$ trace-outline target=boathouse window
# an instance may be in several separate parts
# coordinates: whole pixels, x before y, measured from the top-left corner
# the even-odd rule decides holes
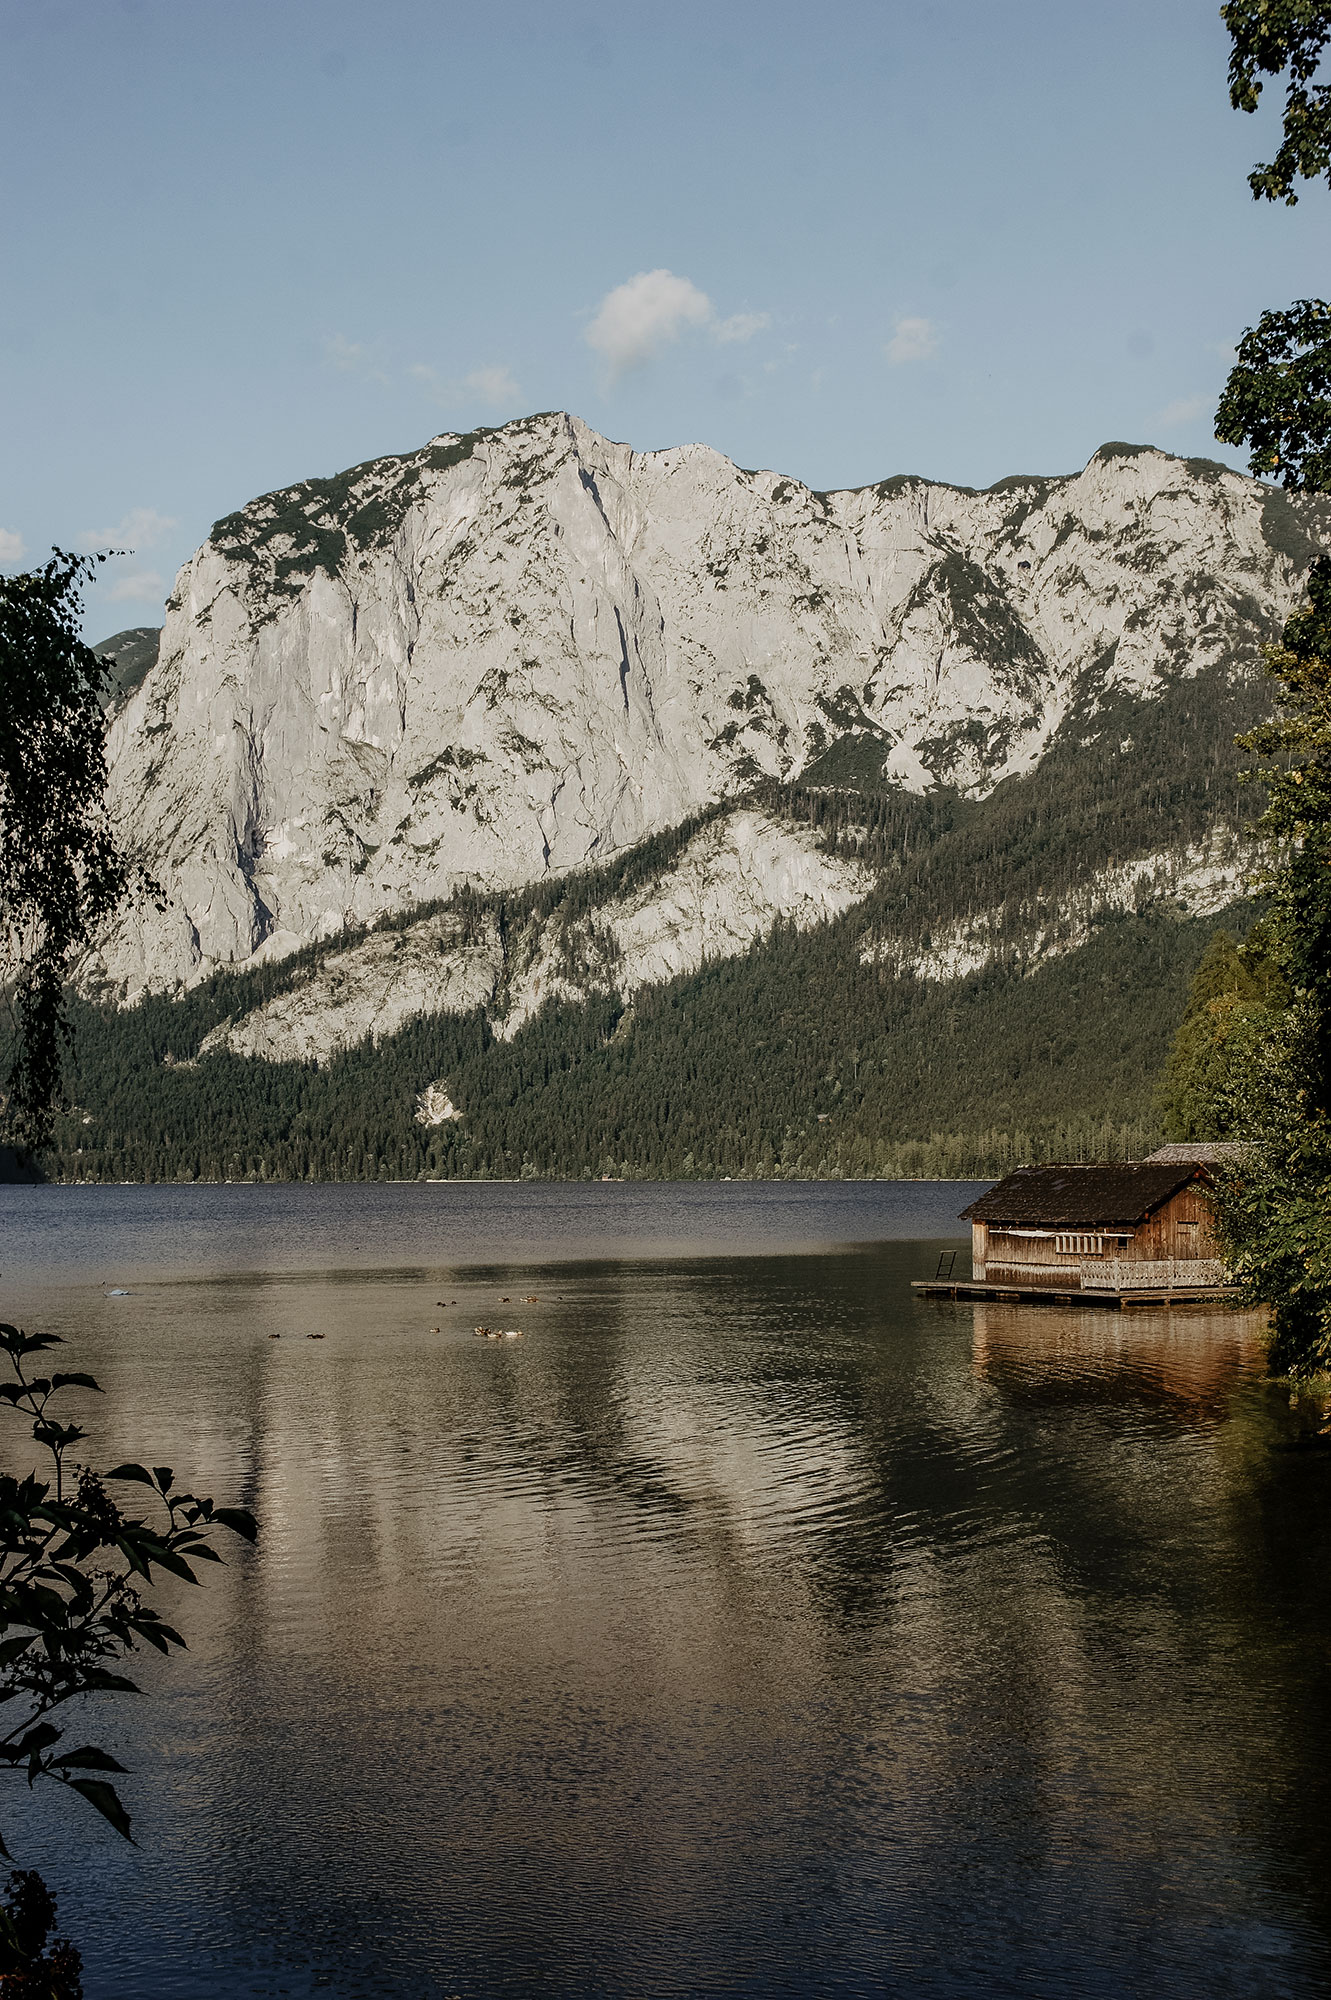
[[[1090,1255],[1104,1255],[1104,1237],[1099,1234],[1069,1233],[1057,1233],[1055,1239],[1055,1249],[1057,1254]]]

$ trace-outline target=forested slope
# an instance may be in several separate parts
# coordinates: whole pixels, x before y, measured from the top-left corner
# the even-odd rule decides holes
[[[761,786],[746,803],[872,871],[872,886],[850,909],[811,930],[782,925],[747,951],[624,996],[607,962],[577,969],[571,943],[597,938],[597,913],[666,881],[707,814],[614,862],[505,896],[460,895],[447,906],[463,935],[489,928],[502,940],[504,975],[515,979],[553,935],[571,944],[564,989],[509,1035],[504,988],[469,1012],[427,1015],[318,1064],[265,1061],[204,1039],[322,976],[347,941],[332,938],[289,957],[122,1010],[76,1002],[70,1111],[51,1168],[62,1175],[110,1179],[288,1177],[984,1173],[1017,1159],[1141,1152],[1158,1138],[1154,1085],[1195,964],[1218,923],[1242,929],[1251,801],[1240,794],[1233,737],[1265,707],[1265,685],[1248,662],[1174,678],[1154,698],[1126,694],[1071,713],[1039,766],[978,800],[942,789],[917,796],[887,784],[873,733],[847,737],[795,787]],[[422,1124],[420,1093],[439,1083],[460,1115]],[[404,939],[431,914],[419,909],[386,921]]]

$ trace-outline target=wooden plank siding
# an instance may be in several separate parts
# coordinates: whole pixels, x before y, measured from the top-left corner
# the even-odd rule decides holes
[[[1222,1284],[1225,1275],[1217,1253],[1211,1211],[1200,1182],[1183,1187],[1147,1216],[1134,1223],[1079,1223],[1075,1228],[1024,1224],[1016,1226],[973,1221],[973,1270],[977,1282],[1069,1291]]]

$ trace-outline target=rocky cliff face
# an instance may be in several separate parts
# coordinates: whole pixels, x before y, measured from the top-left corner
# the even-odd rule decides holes
[[[368,1039],[379,1042],[419,1014],[487,1009],[499,1038],[510,1039],[550,1000],[580,1001],[597,992],[630,1000],[640,988],[696,971],[709,959],[735,956],[768,935],[779,920],[805,930],[852,907],[869,893],[875,877],[864,865],[822,852],[810,834],[741,808],[700,829],[665,867],[630,893],[604,897],[575,919],[528,920],[517,935],[504,935],[492,912],[434,914],[401,927],[371,932],[326,955],[280,995],[211,1031],[199,1053],[222,1047],[273,1061],[319,1061]]]
[[[176,581],[156,663],[116,716],[111,743],[114,810],[170,898],[166,912],[136,911],[109,940],[88,981],[120,995],[178,987],[473,885],[509,888],[605,859],[768,776],[818,781],[848,750],[906,788],[949,785],[975,797],[1036,764],[1069,711],[1251,657],[1296,601],[1317,503],[1296,502],[1209,463],[1107,445],[1073,478],[1013,477],[982,494],[902,477],[859,491],[821,495],[771,472],[746,472],[702,445],[641,455],[558,413],[459,438],[269,495],[222,521]],[[708,923],[747,938],[754,920],[840,909],[858,892],[844,870],[752,859],[777,834],[733,821],[728,856],[708,854]],[[492,974],[483,939],[450,972],[473,999]],[[411,975],[412,1005],[447,1005],[440,984]],[[618,951],[657,950],[618,912]],[[354,1010],[373,1026],[388,969]],[[275,1019],[246,1033],[284,1046],[289,1032]],[[962,958],[986,947],[957,937]]]

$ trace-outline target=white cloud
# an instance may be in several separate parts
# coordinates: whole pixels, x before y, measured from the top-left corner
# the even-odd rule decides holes
[[[893,338],[884,346],[884,354],[891,364],[902,364],[931,358],[938,350],[938,329],[931,320],[921,317],[897,317]]]
[[[90,551],[113,548],[131,553],[139,553],[162,542],[178,524],[174,517],[167,517],[152,507],[132,509],[124,515],[116,527],[85,531],[77,538],[80,547]]]
[[[366,344],[351,341],[339,332],[324,338],[323,349],[326,361],[338,372],[362,376],[382,386],[391,386],[390,377],[376,354],[376,348]]]
[[[113,585],[109,593],[110,602],[144,601],[163,602],[166,595],[166,586],[163,577],[155,572],[135,572],[120,577]]]
[[[326,357],[332,366],[342,372],[355,372],[367,359],[365,345],[347,340],[340,332],[326,338],[323,344]]]
[[[425,364],[415,364],[408,371],[428,392],[433,400],[443,407],[453,407],[462,402],[478,403],[489,408],[521,402],[523,392],[509,369],[501,364],[492,364],[475,369],[460,379],[443,378],[436,369]]]
[[[26,545],[21,534],[15,531],[0,529],[0,565],[17,565],[22,561],[26,553]]]
[[[585,333],[586,341],[607,361],[615,377],[650,360],[663,346],[675,342],[686,327],[704,328],[714,321],[714,310],[708,296],[687,280],[663,268],[637,274],[605,295]]]
[[[522,392],[509,369],[502,365],[491,365],[476,369],[463,378],[462,386],[469,394],[490,407],[521,401]]]
[[[1212,402],[1209,397],[1198,394],[1190,397],[1174,400],[1149,421],[1158,428],[1170,428],[1191,423],[1208,411]]]
[[[713,337],[722,344],[747,341],[770,325],[770,315],[766,313],[740,313],[720,322],[714,328]]]

